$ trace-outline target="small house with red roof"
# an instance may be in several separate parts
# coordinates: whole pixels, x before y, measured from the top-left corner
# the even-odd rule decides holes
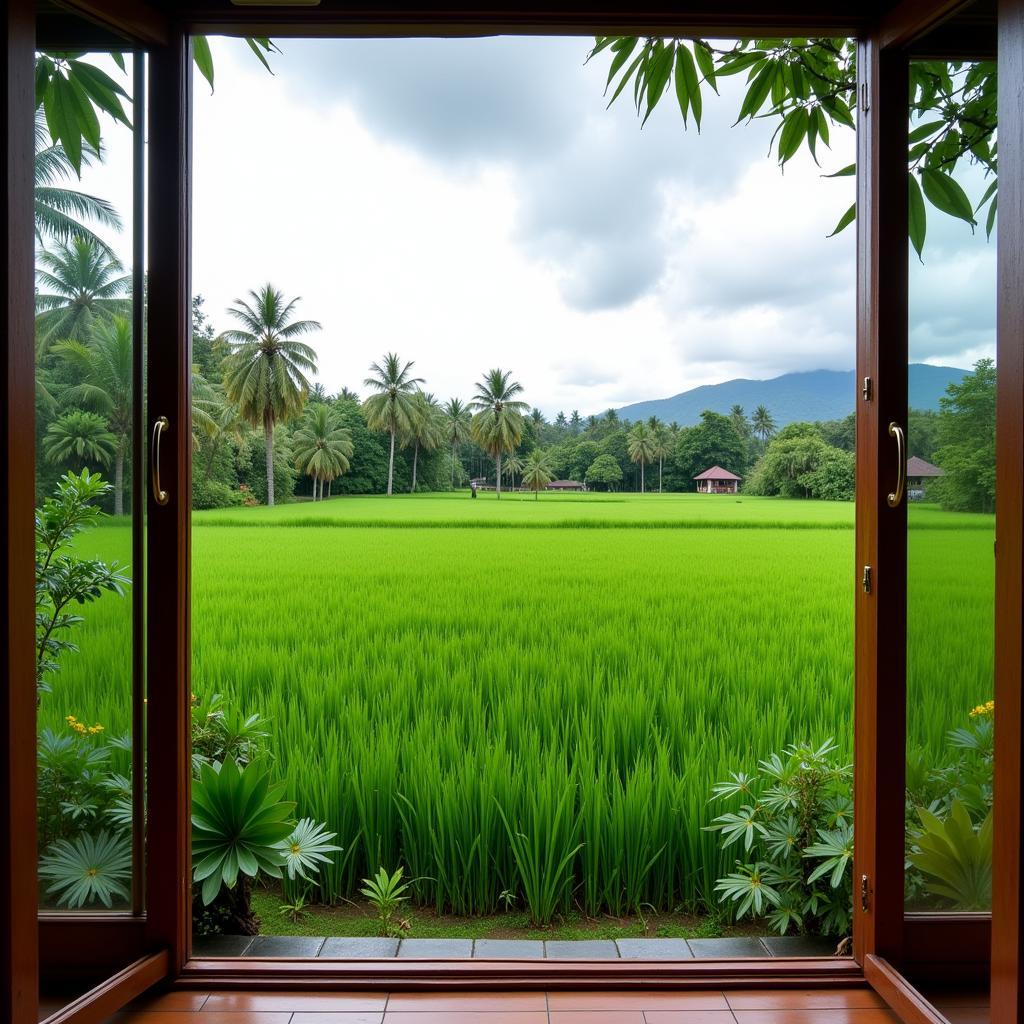
[[[739,484],[742,478],[726,470],[719,466],[715,465],[695,477],[698,493],[719,493],[734,494],[738,493]]]
[[[945,475],[942,469],[917,456],[911,456],[907,461],[906,470],[908,500],[925,500],[927,496],[927,487],[931,481]]]

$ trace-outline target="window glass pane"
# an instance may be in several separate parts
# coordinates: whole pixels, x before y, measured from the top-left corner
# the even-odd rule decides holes
[[[987,238],[988,203],[973,215],[981,222],[974,230],[947,211],[963,213],[968,219],[994,179],[987,166],[994,137],[994,108],[983,99],[986,83],[994,84],[994,64],[930,64],[912,64],[911,83],[921,109],[911,117],[917,146],[924,137],[931,145],[912,161],[912,236],[926,218],[927,232],[921,256],[910,250],[910,409],[907,436],[908,561],[907,622],[907,852],[906,897],[908,909],[959,911],[989,909],[991,899],[991,810],[993,706],[995,489],[995,244]],[[938,128],[934,111],[947,93],[970,107],[970,121]],[[965,152],[954,164],[951,154]]]

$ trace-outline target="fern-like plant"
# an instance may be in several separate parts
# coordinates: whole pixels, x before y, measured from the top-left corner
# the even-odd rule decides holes
[[[72,840],[56,840],[39,861],[40,878],[52,880],[46,892],[57,895],[58,904],[75,910],[98,901],[110,909],[115,897],[127,900],[131,896],[128,887],[131,870],[131,847],[124,835],[103,831],[96,834],[82,833]]]

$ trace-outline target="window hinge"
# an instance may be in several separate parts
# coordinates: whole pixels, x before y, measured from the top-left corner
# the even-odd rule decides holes
[[[863,378],[862,391],[862,396],[865,401],[870,401],[872,398],[872,381],[870,376],[866,376]]]
[[[870,110],[869,101],[868,85],[865,81],[861,86],[861,109],[865,114]]]
[[[870,889],[869,876],[865,874],[861,876],[860,889],[860,898],[861,910],[866,913],[870,908]]]
[[[872,592],[872,567],[868,565],[863,566],[862,581],[862,586],[864,593],[869,594]]]

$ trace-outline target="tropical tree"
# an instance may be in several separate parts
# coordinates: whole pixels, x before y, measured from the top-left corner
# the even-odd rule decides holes
[[[586,472],[584,479],[588,486],[599,486],[603,485],[609,490],[613,489],[617,484],[621,483],[623,475],[619,463],[612,455],[605,453],[595,458]]]
[[[672,453],[672,436],[664,424],[656,420],[651,429],[652,435],[652,458],[657,459],[659,468],[658,491],[662,493],[662,484],[664,459]]]
[[[515,489],[515,478],[517,474],[522,472],[525,464],[522,458],[517,453],[511,452],[504,461],[504,470],[510,481],[510,485],[513,490]]]
[[[646,121],[663,95],[676,97],[685,124],[690,113],[699,131],[704,91],[718,91],[717,78],[742,73],[748,82],[736,120],[771,119],[777,123],[772,143],[782,167],[805,146],[816,163],[822,146],[829,147],[830,132],[838,126],[853,129],[858,87],[856,41],[830,38],[746,39],[722,46],[702,38],[598,37],[590,56],[606,50],[612,56],[607,82],[614,101],[632,80],[636,108]],[[935,208],[973,226],[987,204],[986,231],[991,236],[996,216],[998,186],[996,148],[997,63],[990,60],[970,62],[912,61],[909,70],[909,119],[913,126],[907,151],[909,200],[908,237],[920,257],[926,233],[926,201]],[[962,160],[982,167],[985,191],[973,202],[955,178]],[[833,235],[847,227],[855,218],[855,205],[851,205],[840,218]],[[831,176],[853,175],[855,168],[851,163]]]
[[[758,436],[763,444],[767,442],[775,433],[777,428],[775,422],[768,409],[762,404],[755,409],[751,422],[753,433]]]
[[[83,410],[74,410],[63,415],[48,426],[42,445],[44,454],[50,462],[57,464],[75,459],[84,466],[97,463],[107,466],[115,455],[117,440],[109,430],[103,416]]]
[[[410,492],[415,493],[417,477],[418,455],[420,450],[431,451],[440,446],[444,441],[444,427],[442,421],[443,414],[433,394],[417,390],[413,396],[413,411],[409,426],[403,435],[403,446],[413,445],[414,451],[411,488]]]
[[[410,376],[414,361],[405,362],[404,366],[396,353],[387,353],[382,364],[372,363],[370,369],[371,375],[364,380],[364,385],[378,392],[365,400],[363,407],[369,429],[389,433],[390,437],[387,495],[391,496],[393,492],[394,455],[396,434],[409,432],[415,411],[414,395],[423,379]]]
[[[554,421],[554,425],[559,432],[563,432],[567,429],[568,421],[563,411],[560,410],[557,414]]]
[[[88,220],[115,230],[121,230],[122,223],[114,207],[106,200],[61,186],[60,182],[70,180],[75,170],[61,144],[48,144],[45,122],[41,111],[37,109],[35,119],[34,195],[36,237],[42,244],[47,237],[65,243],[75,236],[87,238],[109,252],[107,245],[82,222]],[[83,156],[83,163],[88,164],[91,156],[99,156],[98,152],[87,153]]]
[[[37,343],[40,354],[45,354],[50,343],[56,340],[88,341],[94,324],[130,314],[131,276],[123,274],[123,267],[102,243],[87,236],[75,236],[68,242],[56,242],[52,249],[43,249],[38,253],[36,272],[37,281],[36,310]]]
[[[451,485],[454,490],[456,455],[458,447],[470,438],[471,414],[467,405],[461,400],[457,398],[450,398],[443,408],[443,423],[444,437],[451,447]]]
[[[215,458],[222,442],[230,437],[240,447],[244,441],[248,426],[235,404],[227,400],[221,388],[208,382],[194,364],[192,375],[192,393],[191,398],[193,451],[199,451],[202,445],[201,437],[208,439],[205,475],[208,480],[212,471]]]
[[[537,448],[532,451],[527,458],[523,471],[523,483],[533,492],[536,500],[538,499],[539,491],[549,484],[554,476],[551,460],[551,456],[549,452]]]
[[[640,465],[641,473],[641,493],[645,492],[645,466],[653,461],[656,456],[655,452],[657,448],[654,431],[644,422],[637,422],[629,432],[627,439],[627,448],[630,460]]]
[[[266,448],[267,505],[275,504],[273,455],[274,428],[277,423],[296,417],[302,410],[311,387],[307,374],[317,371],[317,356],[313,348],[296,339],[319,330],[321,326],[316,320],[292,320],[298,297],[285,301],[282,292],[268,283],[258,291],[250,290],[247,300],[237,299],[227,312],[242,326],[225,332],[222,336],[231,346],[231,354],[225,359],[224,388],[228,399],[236,405],[242,417],[256,429],[263,428]]]
[[[476,386],[476,391],[470,405],[476,412],[471,424],[471,432],[474,440],[496,460],[496,496],[500,498],[503,454],[514,450],[520,442],[524,425],[524,417],[529,405],[515,397],[523,391],[522,384],[510,380],[511,372],[492,368]]]
[[[329,406],[321,402],[311,402],[302,421],[291,437],[293,455],[296,469],[310,476],[313,481],[313,500],[323,500],[323,482],[330,483],[338,476],[348,471],[354,450],[350,431],[340,423],[336,414]]]
[[[63,392],[65,398],[84,405],[105,417],[108,429],[115,439],[114,464],[114,515],[124,515],[124,460],[129,451],[133,421],[133,342],[131,322],[126,317],[116,316],[109,321],[102,321],[96,324],[88,343],[72,340],[59,343],[52,350],[77,372],[80,381]]]
[[[569,418],[569,425],[570,431],[573,435],[577,435],[580,431],[582,427],[582,419],[579,411],[574,409]]]

